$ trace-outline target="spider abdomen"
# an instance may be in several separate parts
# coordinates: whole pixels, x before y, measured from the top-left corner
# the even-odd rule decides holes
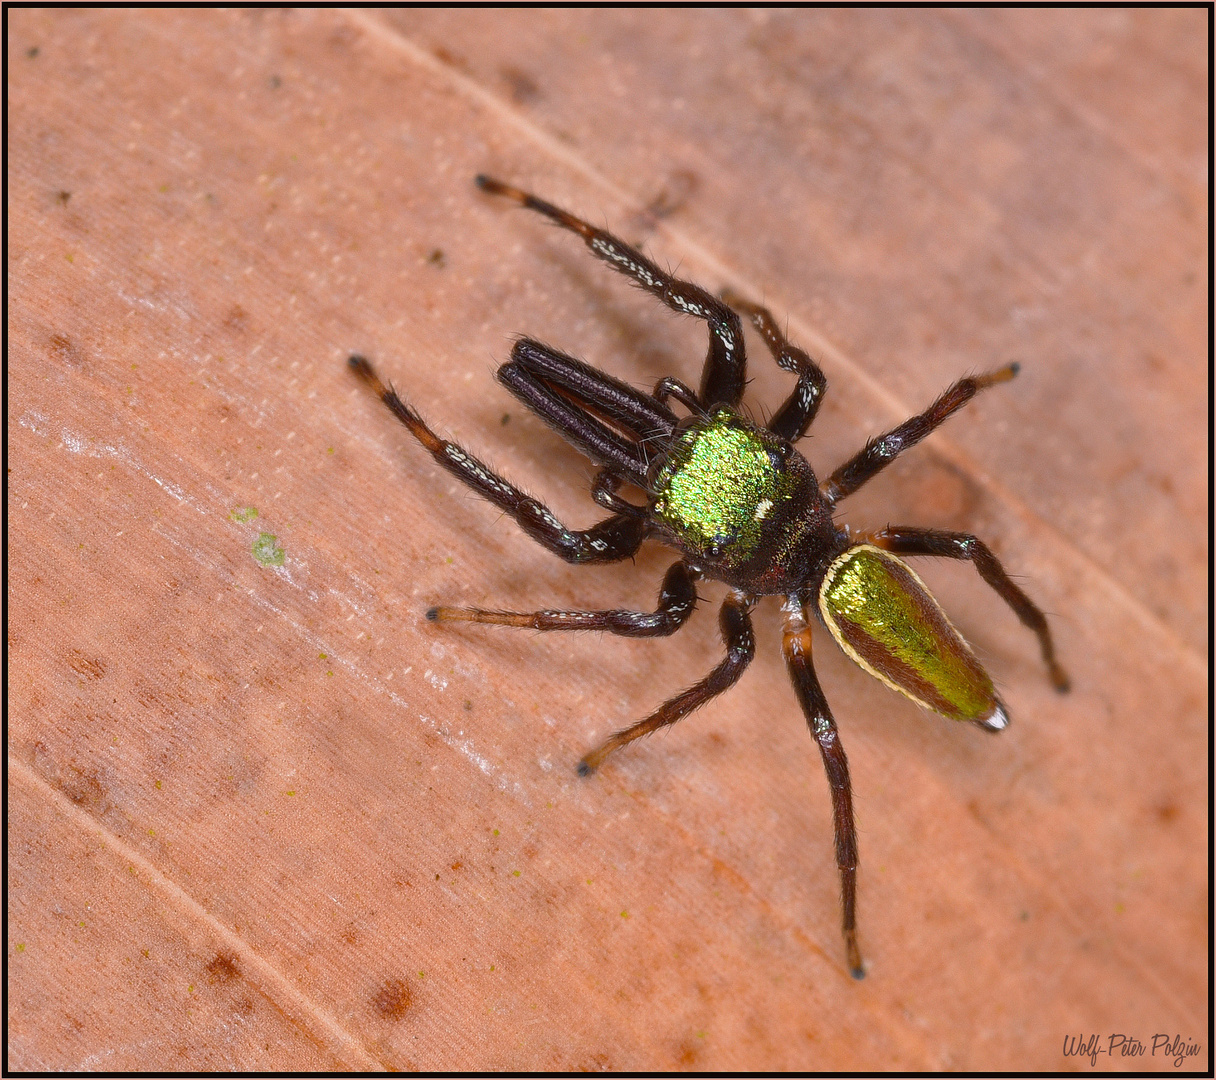
[[[829,566],[819,593],[819,607],[825,623],[844,651],[868,672],[917,703],[951,719],[973,721],[990,730],[1001,730],[1008,725],[1008,715],[989,677],[971,649],[917,575],[898,557],[873,545],[860,544],[848,549]]]

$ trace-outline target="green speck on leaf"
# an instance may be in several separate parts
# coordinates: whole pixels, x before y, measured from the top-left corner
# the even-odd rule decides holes
[[[154,785],[157,790],[162,790],[162,780],[156,780]]]
[[[326,654],[322,652],[318,654],[318,658],[324,660],[328,658]]]
[[[498,836],[499,834],[499,830],[497,829],[493,829],[492,831],[492,835],[494,836]]]
[[[280,566],[284,564],[285,558],[285,550],[277,545],[275,535],[262,532],[253,543],[252,552],[255,558],[264,565]]]
[[[619,916],[627,920],[630,916],[627,910],[622,910]]]
[[[229,515],[230,520],[237,522],[244,523],[248,522],[254,519],[258,516],[258,512],[256,508],[252,506],[244,506],[232,510]]]
[[[20,953],[25,951],[25,943],[18,943],[16,946],[16,951]]]
[[[521,871],[519,870],[513,870],[512,874],[517,877],[521,876]]]
[[[295,790],[289,790],[284,793],[288,796],[295,796],[296,792]]]

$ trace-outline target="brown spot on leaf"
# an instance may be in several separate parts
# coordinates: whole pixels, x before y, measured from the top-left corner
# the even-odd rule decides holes
[[[48,341],[48,351],[53,359],[60,361],[74,367],[79,368],[84,366],[84,357],[80,349],[71,339],[64,335],[56,333],[51,335]]]
[[[243,333],[249,328],[249,314],[238,304],[233,304],[229,309],[224,320],[224,327],[234,333]]]
[[[81,676],[92,679],[100,679],[104,675],[105,667],[104,661],[99,658],[88,658],[78,650],[74,650],[69,660],[69,666]]]
[[[342,25],[333,30],[329,35],[328,42],[331,48],[344,50],[351,48],[363,34],[357,28],[347,25]]]
[[[63,782],[62,789],[72,802],[90,809],[100,810],[107,801],[105,788],[94,771],[85,772],[72,766],[71,773]]]
[[[679,1047],[677,1059],[682,1067],[691,1067],[697,1060],[699,1048],[691,1043],[686,1041]]]
[[[402,1019],[411,1005],[412,997],[408,984],[401,979],[387,979],[371,1000],[372,1007],[382,1017],[395,1021]]]
[[[540,88],[527,72],[513,66],[505,65],[499,68],[499,74],[506,84],[513,100],[518,104],[526,104],[536,100],[541,96]]]
[[[205,968],[209,981],[215,983],[227,983],[239,977],[240,972],[236,956],[230,953],[218,952]]]
[[[452,52],[445,47],[441,45],[433,48],[432,53],[436,58],[443,63],[462,70],[467,70],[468,65],[466,60],[462,57]]]
[[[697,188],[699,182],[695,173],[681,169],[673,172],[669,175],[663,187],[647,205],[644,214],[655,221],[661,220],[674,214],[682,208]]]

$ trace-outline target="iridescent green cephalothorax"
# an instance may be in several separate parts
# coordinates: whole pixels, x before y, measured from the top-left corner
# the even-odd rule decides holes
[[[868,543],[849,548],[829,566],[820,590],[819,605],[823,620],[844,651],[868,672],[921,705],[952,719],[977,722],[995,731],[1006,727],[1009,719],[989,677],[970,648],[916,574],[896,556]]]
[[[715,559],[727,555],[741,563],[756,553],[766,520],[776,503],[788,498],[792,482],[778,456],[755,427],[727,409],[719,409],[704,424],[688,427],[675,443],[654,484],[654,513],[676,533],[689,550]]]
[[[807,573],[799,557],[808,545],[822,551],[825,525],[830,538],[835,532],[828,519],[814,512],[818,504],[815,479],[809,465],[789,444],[726,407],[688,422],[676,436],[667,454],[656,464],[651,482],[653,515],[667,527],[682,547],[701,564],[719,570],[727,581],[746,572],[747,585],[758,594],[789,591],[789,580],[800,581]]]

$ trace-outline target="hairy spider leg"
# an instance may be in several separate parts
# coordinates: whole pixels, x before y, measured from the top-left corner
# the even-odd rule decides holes
[[[847,760],[835,722],[813,666],[811,634],[802,604],[791,596],[786,606],[787,618],[783,636],[783,648],[787,669],[811,732],[819,748],[831,791],[833,810],[836,859],[841,879],[842,928],[851,975],[857,979],[864,977],[856,930],[856,869],[858,864],[857,841]]]
[[[652,393],[653,397],[664,404],[669,397],[673,397],[696,415],[706,415],[706,411],[695,393],[687,385],[677,378],[669,376],[665,376],[658,381]]]
[[[597,463],[607,468],[614,474],[640,487],[646,487],[647,464],[642,447],[638,441],[627,439],[610,428],[579,402],[560,393],[519,364],[511,361],[502,365],[497,372],[498,379],[514,396],[558,430],[565,439]]]
[[[982,541],[970,534],[910,526],[890,526],[858,538],[856,543],[869,543],[899,555],[924,555],[971,561],[981,577],[1011,608],[1023,624],[1038,636],[1042,656],[1054,688],[1061,693],[1069,690],[1070,680],[1056,659],[1051,633],[1044,613],[1010,578],[998,559]]]
[[[532,613],[520,613],[467,608],[435,607],[426,613],[429,620],[447,622],[458,621],[528,628],[540,631],[573,630],[595,630],[628,637],[659,637],[672,635],[681,628],[696,607],[697,598],[694,583],[697,576],[685,561],[681,560],[670,567],[663,580],[656,612],[642,612],[623,610],[587,611],[566,611],[544,610]]]
[[[963,378],[948,388],[927,410],[909,419],[883,435],[869,440],[863,450],[838,468],[820,487],[824,498],[832,504],[854,493],[894,460],[898,455],[917,444],[975,396],[982,389],[1011,380],[1018,372],[1020,365],[1015,362],[985,375]]]
[[[798,374],[798,380],[794,389],[766,426],[770,431],[792,442],[799,440],[806,432],[814,420],[827,388],[826,376],[820,367],[805,351],[791,343],[782,332],[770,311],[765,307],[751,303],[730,290],[723,290],[722,299],[738,311],[750,317],[753,325],[760,334],[777,364],[783,369]]]
[[[719,614],[720,632],[727,651],[726,658],[699,682],[665,702],[650,716],[611,736],[599,747],[585,756],[578,765],[578,773],[584,777],[595,771],[608,756],[633,740],[675,723],[733,686],[754,656],[754,636],[748,611],[753,601],[735,591],[724,601]]]
[[[591,494],[597,503],[619,513],[645,514],[645,509],[615,497],[616,488],[624,479],[644,488],[649,461],[648,444],[652,441],[665,442],[675,430],[676,417],[664,403],[578,360],[531,339],[523,338],[514,343],[511,360],[499,369],[498,378],[513,394],[544,418],[567,440],[607,467],[597,480]],[[625,440],[599,422],[599,415],[606,416],[637,441]],[[609,459],[597,453],[595,447],[606,444],[614,456]],[[621,453],[631,458],[628,470],[621,467]],[[605,476],[616,477],[610,489]]]
[[[409,430],[440,465],[512,517],[529,536],[569,563],[598,563],[619,561],[633,557],[648,532],[646,521],[633,515],[616,514],[586,530],[569,530],[541,503],[522,492],[454,443],[439,438],[395,392],[380,381],[369,362],[361,356],[353,355],[348,360],[349,367],[367,383],[372,390]]]
[[[512,348],[511,362],[524,369],[551,388],[563,391],[578,403],[606,416],[640,439],[657,437],[667,439],[673,434],[677,421],[676,416],[660,399],[636,389],[580,360],[562,353],[540,342],[521,337]]]
[[[474,180],[482,190],[510,198],[525,207],[541,213],[557,224],[580,235],[594,254],[675,311],[702,319],[709,325],[710,343],[703,371],[699,400],[706,410],[719,403],[735,406],[741,401],[746,381],[746,354],[739,316],[728,306],[699,286],[673,277],[631,246],[609,233],[525,191],[484,175],[479,175]]]
[[[648,514],[648,508],[631,503],[616,494],[624,478],[608,469],[603,469],[597,474],[591,489],[591,498],[599,505],[616,513],[644,517]]]

